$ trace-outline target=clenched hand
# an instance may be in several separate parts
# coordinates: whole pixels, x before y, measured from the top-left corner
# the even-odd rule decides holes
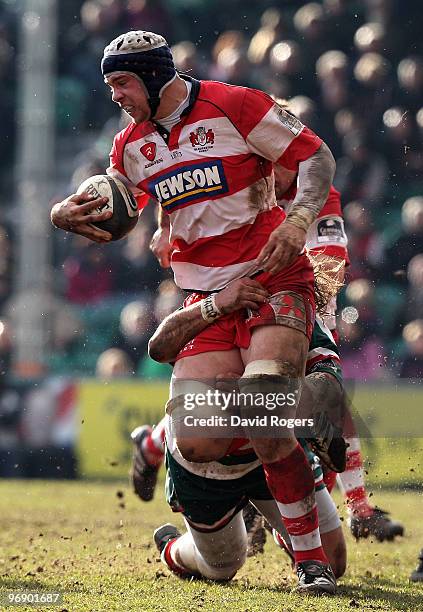
[[[306,241],[306,231],[287,221],[277,227],[271,234],[267,243],[260,253],[257,261],[260,267],[266,272],[271,274],[275,274],[293,262],[303,249]]]
[[[150,243],[150,249],[158,260],[161,267],[166,268],[170,267],[171,260],[172,248],[169,242],[170,231],[168,227],[159,227],[154,233]]]
[[[260,305],[266,302],[269,296],[268,291],[257,281],[248,277],[244,277],[233,281],[223,290],[216,294],[215,299],[216,305],[223,314],[228,314],[240,309],[247,308],[254,310],[258,309]]]
[[[113,213],[109,210],[101,213],[92,213],[96,208],[105,204],[109,199],[104,197],[93,199],[93,196],[83,191],[81,194],[73,194],[62,201],[54,205],[51,211],[51,222],[58,228],[84,236],[97,243],[105,243],[110,241],[112,237],[110,233],[100,229],[91,224],[95,222],[105,221],[111,217]]]

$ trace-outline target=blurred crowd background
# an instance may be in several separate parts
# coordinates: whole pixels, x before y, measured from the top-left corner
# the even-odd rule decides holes
[[[318,2],[263,0],[70,0],[58,3],[58,44],[56,98],[56,202],[70,193],[85,178],[105,170],[113,136],[121,127],[123,120],[103,83],[99,67],[104,46],[118,34],[131,28],[158,31],[168,38],[178,69],[194,76],[250,86],[289,100],[292,111],[328,143],[337,159],[336,188],[341,191],[351,262],[339,301],[339,324],[346,377],[362,381],[408,378],[417,383],[423,372],[423,54],[421,32],[421,0],[322,0]],[[169,368],[152,363],[146,355],[147,339],[162,318],[180,304],[182,298],[168,271],[161,270],[147,247],[155,226],[155,206],[151,204],[127,240],[103,247],[55,230],[53,259],[54,291],[50,301],[52,327],[45,372],[54,375],[132,376],[147,379],[168,376]],[[0,136],[0,355],[2,375],[9,371],[14,337],[14,291],[15,231],[10,203],[16,147],[15,124],[20,11],[18,2],[0,0],[0,74],[2,81]]]

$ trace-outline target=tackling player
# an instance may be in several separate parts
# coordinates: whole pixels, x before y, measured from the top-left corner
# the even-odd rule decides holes
[[[247,550],[247,535],[241,511],[250,499],[278,534],[278,543],[288,551],[293,560],[292,541],[287,534],[276,505],[266,485],[262,468],[247,439],[233,440],[226,455],[220,460],[204,463],[194,463],[185,460],[179,451],[170,427],[166,436],[168,473],[166,487],[167,500],[173,510],[183,512],[188,532],[182,536],[173,525],[166,524],[155,531],[155,540],[164,561],[171,571],[184,577],[199,576],[217,580],[229,580],[244,563]],[[149,349],[152,357],[160,361],[174,361],[180,349],[198,332],[210,326],[201,316],[201,305],[195,304],[187,308],[179,310],[165,318],[150,341]],[[303,445],[314,471],[316,498],[319,515],[319,527],[323,546],[336,576],[341,576],[345,572],[346,548],[336,508],[324,485],[322,471],[313,454]],[[232,282],[217,295],[218,307],[226,314],[242,309],[257,309],[268,295],[254,279],[244,278]],[[308,574],[316,572],[315,581],[300,581],[299,590],[305,592],[333,592],[334,585],[329,576],[322,575],[321,569],[311,561],[306,564]],[[142,465],[144,457],[141,447],[147,429],[142,427],[133,432],[137,450],[135,456]],[[334,346],[330,333],[320,322],[317,326],[322,339],[326,335],[326,341],[318,343]],[[299,534],[294,536],[296,546],[306,545],[304,537]],[[149,492],[144,478],[141,483],[143,493]]]

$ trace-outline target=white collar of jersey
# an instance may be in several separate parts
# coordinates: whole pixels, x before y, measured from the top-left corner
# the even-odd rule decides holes
[[[178,123],[183,112],[188,106],[190,101],[190,95],[192,87],[192,83],[189,81],[185,81],[187,89],[187,94],[185,98],[177,108],[168,116],[154,121],[164,128],[168,132]]]

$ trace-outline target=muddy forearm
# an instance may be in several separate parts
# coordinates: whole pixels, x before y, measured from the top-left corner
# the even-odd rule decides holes
[[[155,332],[149,342],[149,354],[152,359],[159,362],[169,362],[173,361],[178,353],[186,344],[207,327],[210,323],[203,318],[201,310],[201,304],[197,303],[185,309],[176,311],[164,319]]]
[[[287,217],[287,221],[296,226],[307,231],[311,224],[316,218],[326,201],[333,178],[336,165],[332,154],[326,144],[322,142],[320,148],[308,159],[300,163],[298,175],[298,186],[297,193],[290,212]]]

